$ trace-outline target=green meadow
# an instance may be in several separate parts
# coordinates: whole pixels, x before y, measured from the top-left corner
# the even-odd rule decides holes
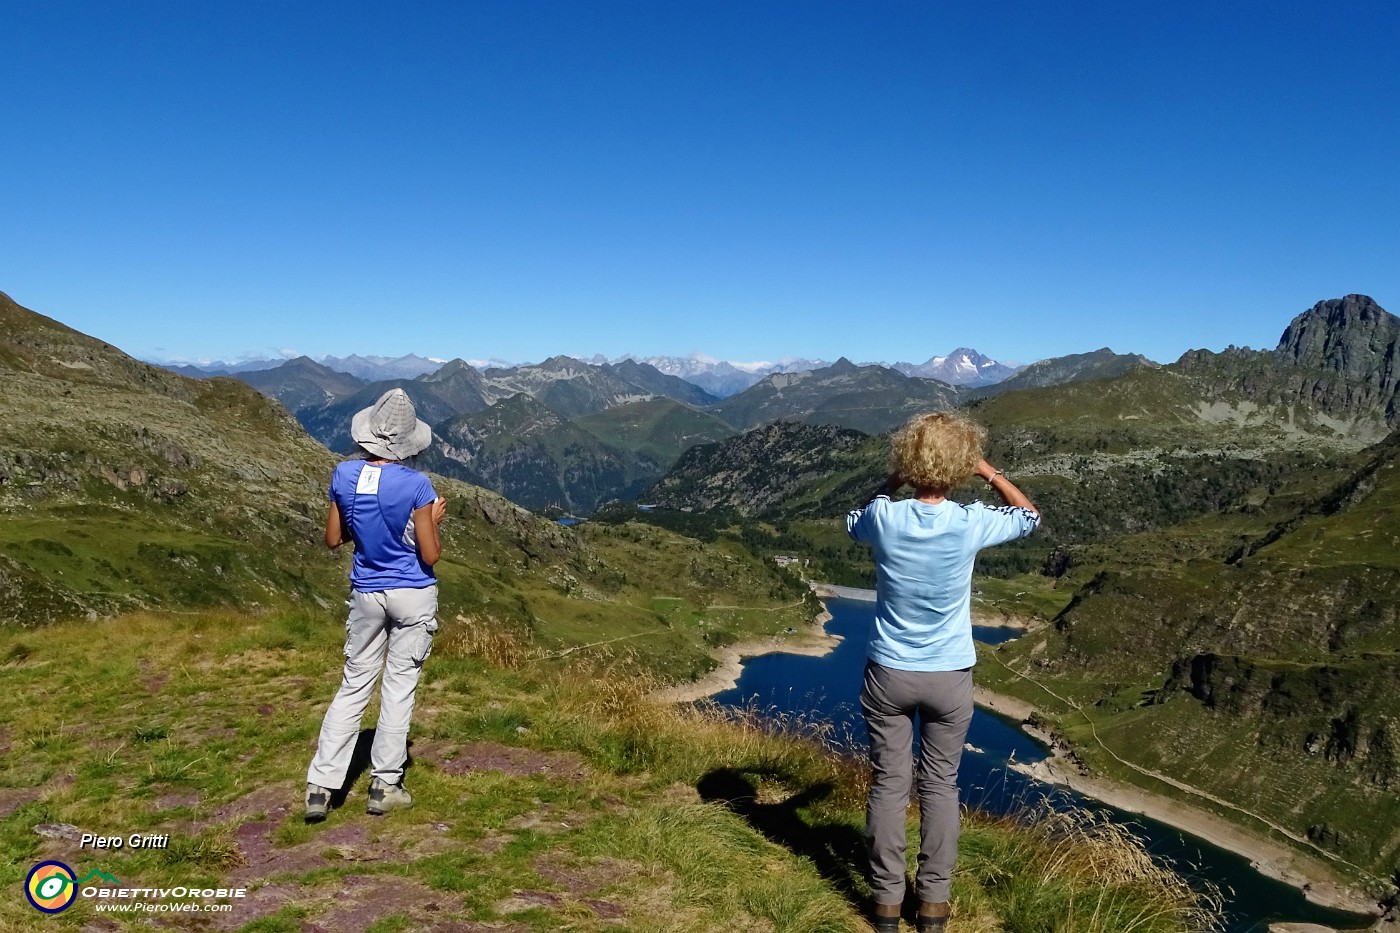
[[[666,707],[647,700],[660,681],[626,651],[600,649],[572,654],[480,619],[445,619],[420,687],[406,785],[415,796],[414,807],[378,819],[364,814],[366,774],[323,824],[305,825],[300,812],[304,774],[324,709],[338,682],[342,620],[337,612],[276,611],[256,615],[230,612],[136,613],[95,623],[70,622],[0,634],[4,758],[0,770],[0,842],[3,885],[17,893],[27,868],[42,858],[63,860],[81,875],[99,869],[130,887],[243,887],[230,913],[162,916],[177,928],[256,931],[409,930],[861,931],[864,767],[827,750],[818,727],[798,721],[771,723],[706,707]],[[1125,834],[1082,818],[1039,814],[1002,822],[968,813],[954,892],[952,933],[1182,933],[1213,928],[1213,901],[1159,868]],[[58,917],[42,917],[17,896],[0,902],[0,929],[147,929],[152,915],[101,913],[87,897]],[[169,834],[168,848],[104,850],[78,847],[82,831],[100,835]]]

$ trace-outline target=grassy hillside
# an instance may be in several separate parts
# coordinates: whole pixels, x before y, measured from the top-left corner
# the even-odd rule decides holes
[[[1164,561],[1161,536],[1143,537],[1075,555],[1073,599],[1045,631],[997,653],[1011,670],[991,668],[1003,687],[1053,709],[1065,733],[1086,747],[1086,760],[1115,776],[1161,785],[1113,760],[1109,750],[1137,766],[1161,771],[1239,806],[1258,824],[1275,823],[1306,848],[1316,845],[1356,873],[1393,881],[1400,870],[1400,793],[1400,597],[1392,584],[1400,570],[1393,512],[1400,493],[1399,440],[1392,438],[1369,453],[1362,465],[1340,482],[1314,490],[1308,505],[1279,524],[1238,522],[1230,533],[1204,518],[1169,538],[1190,549]],[[1051,697],[1031,680],[1051,686],[1075,706]],[[1159,558],[1150,568],[1141,563],[1150,553]]]
[[[283,407],[233,379],[193,380],[138,362],[112,347],[1,299],[0,390],[5,393],[11,440],[0,454],[0,566],[1,622],[25,627],[72,617],[98,619],[137,609],[231,607],[245,610],[339,606],[346,588],[349,548],[331,555],[321,543],[327,479],[337,458],[307,436]],[[653,529],[567,530],[476,487],[438,477],[437,489],[450,500],[439,569],[445,611],[487,619],[558,648],[622,638],[633,656],[668,677],[689,677],[708,669],[715,644],[799,626],[817,611],[791,579],[745,551],[710,549]],[[710,605],[743,606],[746,611],[705,612]]]
[[[28,625],[89,611],[99,614],[153,605],[278,604],[307,599],[337,572],[328,558],[307,546],[319,532],[321,486],[332,462],[325,450],[308,438],[281,407],[232,379],[192,380],[137,362],[106,345],[0,300],[6,332],[0,378],[11,434],[0,457],[0,590],[10,597],[1,611],[3,621]]]
[[[668,398],[657,398],[617,406],[575,419],[575,423],[605,443],[643,457],[668,469],[685,450],[698,444],[714,442],[735,434],[733,429],[715,417]]]
[[[127,887],[245,887],[230,913],[160,915],[165,928],[282,933],[324,930],[623,930],[676,933],[739,929],[818,933],[869,929],[860,916],[864,769],[799,736],[800,726],[771,733],[707,710],[665,708],[644,700],[651,681],[617,675],[616,658],[560,659],[478,620],[447,619],[424,673],[406,778],[415,806],[379,819],[363,814],[365,775],[325,823],[307,826],[300,819],[301,784],[324,706],[336,685],[341,659],[339,614],[298,612],[258,616],[211,612],[176,616],[139,613],[103,624],[59,623],[40,632],[0,631],[7,689],[0,701],[5,754],[0,766],[0,883],[15,891],[30,864],[59,858],[81,874],[100,869]],[[1126,835],[1071,818],[1043,816],[1026,825],[968,815],[954,886],[952,933],[1184,933],[1211,929],[1211,902],[1160,869]],[[58,918],[41,917],[18,896],[0,900],[0,929],[135,929],[150,915],[99,913],[85,897]],[[79,849],[82,834],[170,834],[167,849]]]

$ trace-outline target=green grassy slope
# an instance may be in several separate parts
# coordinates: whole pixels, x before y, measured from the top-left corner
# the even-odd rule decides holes
[[[350,549],[331,554],[321,544],[327,478],[337,458],[307,436],[282,407],[235,379],[192,380],[136,361],[117,350],[3,299],[0,374],[12,439],[0,453],[0,590],[0,621],[25,626],[71,617],[103,617],[139,608],[337,606],[345,591]],[[468,484],[440,478],[434,482],[449,501],[444,557],[438,567],[445,615],[488,619],[560,648],[622,638],[632,654],[674,678],[707,670],[714,644],[798,626],[817,612],[773,567],[746,553],[718,552],[652,529],[570,531]],[[752,612],[705,613],[704,606],[741,605]]]
[[[1139,563],[1146,553],[1163,554],[1158,541],[1137,542],[1148,551],[1087,552],[1075,574],[1094,573],[1049,629],[998,654],[1013,668],[1078,698],[1083,715],[1048,700],[1071,736],[1086,741],[1089,721],[1106,747],[1138,765],[1160,770],[1228,800],[1334,855],[1361,872],[1389,880],[1400,867],[1400,809],[1400,623],[1400,551],[1394,528],[1395,502],[1400,499],[1399,439],[1378,446],[1345,481],[1316,491],[1308,506],[1278,524],[1236,529],[1235,537],[1195,538],[1198,549],[1145,568]],[[1096,748],[1090,741],[1089,760],[1120,776],[1133,777]],[[1003,688],[1046,702],[1035,685],[1008,678]]]
[[[0,630],[0,652],[8,690],[0,698],[0,852],[0,883],[15,892],[30,865],[59,858],[82,875],[98,869],[128,887],[244,887],[230,914],[159,914],[163,928],[288,933],[308,929],[392,931],[415,929],[693,933],[726,929],[822,933],[868,930],[862,916],[863,768],[799,737],[799,723],[773,734],[709,711],[666,708],[645,701],[650,681],[617,675],[612,658],[552,660],[536,645],[474,622],[444,625],[423,675],[405,779],[415,806],[380,819],[366,816],[363,772],[325,823],[307,826],[300,818],[302,780],[323,710],[339,679],[340,617],[330,613],[239,614],[211,612],[174,616],[139,613],[106,623],[101,639],[87,623],[59,623],[40,631]],[[1139,846],[1110,827],[1043,816],[1025,826],[968,815],[953,889],[954,933],[1193,933],[1211,928],[1211,903],[1153,865]],[[42,917],[19,896],[0,899],[0,929],[143,929],[151,914],[100,914],[88,897],[57,917]],[[169,835],[167,848],[79,849],[79,833]]]
[[[671,399],[657,398],[621,405],[576,418],[574,422],[607,444],[642,456],[665,468],[669,468],[684,451],[695,445],[717,441],[732,435],[736,432],[717,418]]]

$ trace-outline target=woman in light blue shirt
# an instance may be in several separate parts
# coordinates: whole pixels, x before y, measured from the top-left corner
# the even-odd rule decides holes
[[[885,933],[897,932],[905,892],[906,837],[905,816],[914,769],[913,728],[917,716],[922,747],[916,774],[922,830],[916,887],[920,902],[916,921],[920,933],[936,933],[946,926],[951,874],[956,859],[959,828],[957,771],[973,708],[971,668],[975,661],[970,612],[970,589],[973,564],[978,550],[1030,534],[1039,524],[1039,511],[1008,478],[982,459],[985,431],[971,421],[944,412],[915,417],[892,438],[893,470],[884,487],[846,518],[849,536],[872,547],[876,567],[877,599],[861,701],[869,733],[872,777],[868,800],[866,839],[869,848],[875,930]],[[1005,505],[961,504],[946,498],[950,490],[976,474],[995,490]],[[914,497],[895,502],[890,496],[905,484],[914,488]]]

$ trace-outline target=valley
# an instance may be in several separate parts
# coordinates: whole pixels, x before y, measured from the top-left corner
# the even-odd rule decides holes
[[[1386,899],[1397,882],[1400,769],[1400,541],[1395,534],[1398,321],[1363,296],[1347,296],[1297,315],[1274,350],[1193,351],[1167,366],[1109,351],[1035,364],[998,383],[960,386],[843,360],[801,373],[770,373],[724,400],[646,364],[587,363],[560,357],[514,371],[453,361],[427,373],[373,382],[302,359],[246,376],[186,379],[0,299],[0,371],[17,439],[0,452],[0,582],[13,632],[73,620],[95,625],[133,613],[247,612],[270,619],[306,612],[331,624],[345,560],[318,547],[326,474],[345,448],[348,415],[394,384],[406,388],[436,434],[421,462],[450,501],[442,579],[451,616],[526,644],[541,657],[584,658],[670,682],[691,681],[713,668],[713,651],[745,640],[794,638],[818,610],[796,572],[842,585],[870,585],[869,557],[845,538],[839,518],[884,477],[888,431],[916,409],[961,407],[989,429],[989,458],[1013,475],[1047,515],[1037,536],[980,557],[974,595],[989,612],[1036,620],[1027,636],[985,651],[978,682],[1032,704],[1085,778],[1117,781],[1190,802],[1332,864],[1343,879]],[[561,514],[591,519],[567,528],[552,520]],[[954,497],[986,495],[971,485]]]

